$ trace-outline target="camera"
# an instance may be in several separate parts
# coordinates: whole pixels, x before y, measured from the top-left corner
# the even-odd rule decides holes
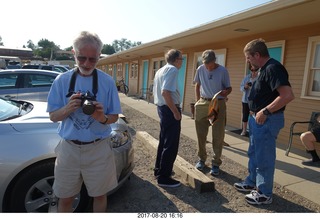
[[[83,94],[82,93],[80,97],[81,101],[81,106],[84,114],[85,113],[87,115],[92,115],[94,113],[95,109],[95,104],[94,106],[93,101],[95,101],[96,100],[94,96],[88,91],[87,92]]]
[[[252,82],[248,82],[247,85],[251,87],[252,86]]]

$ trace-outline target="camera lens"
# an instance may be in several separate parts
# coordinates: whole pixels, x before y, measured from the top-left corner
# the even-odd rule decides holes
[[[87,115],[91,115],[93,114],[95,110],[95,106],[91,101],[87,100],[86,99],[83,103],[82,107],[83,113],[85,113]]]

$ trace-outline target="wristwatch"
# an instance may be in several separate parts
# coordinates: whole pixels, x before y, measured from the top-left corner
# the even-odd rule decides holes
[[[263,114],[267,116],[273,114],[266,108],[263,109]]]
[[[99,122],[104,125],[108,122],[108,117],[109,116],[105,115],[105,121],[103,122]]]

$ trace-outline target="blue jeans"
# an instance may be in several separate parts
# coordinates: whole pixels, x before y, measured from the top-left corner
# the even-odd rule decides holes
[[[180,137],[181,127],[181,120],[176,120],[172,112],[168,106],[164,105],[164,106],[157,106],[158,113],[160,120],[160,130],[159,143],[157,151],[157,156],[155,165],[154,174],[160,176],[166,177],[170,177],[172,173],[173,165],[175,161],[178,151]],[[182,109],[179,108],[180,114]]]
[[[269,116],[263,125],[257,124],[255,120],[255,116],[251,115],[249,119],[249,125],[250,129],[249,131],[250,141],[248,151],[249,162],[248,163],[248,168],[249,174],[245,180],[246,183],[252,186],[256,186],[260,192],[267,196],[272,196],[274,176],[276,155],[276,140],[280,130],[284,127],[284,113],[280,112]]]

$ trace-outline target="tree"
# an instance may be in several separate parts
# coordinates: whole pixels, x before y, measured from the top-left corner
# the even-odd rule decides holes
[[[64,49],[66,51],[72,51],[73,47],[74,46],[71,46]]]
[[[54,42],[50,41],[47,39],[41,39],[38,43],[38,47],[34,50],[34,54],[37,56],[38,56],[52,60],[53,59],[55,59],[56,55],[55,56],[55,51],[60,50],[60,47],[56,45],[55,44]]]
[[[108,44],[104,44],[101,52],[102,54],[106,54],[110,55],[115,53],[115,50],[113,46]]]
[[[27,41],[27,46],[26,47],[32,49],[33,50],[37,47],[35,45],[32,40],[29,40]],[[24,47],[25,47],[25,46]]]
[[[114,48],[116,52],[118,52],[123,51],[136,46],[139,45],[141,45],[141,42],[140,41],[136,42],[130,42],[132,41],[125,39],[127,38],[123,38],[120,40],[114,40],[112,44],[112,45]]]

